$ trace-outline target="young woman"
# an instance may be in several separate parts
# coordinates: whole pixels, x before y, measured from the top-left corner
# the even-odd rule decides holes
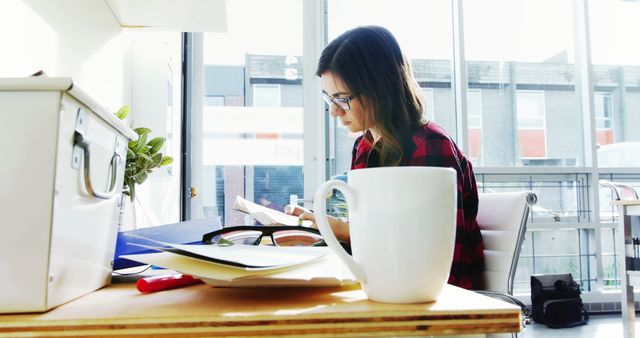
[[[424,119],[425,107],[419,85],[414,78],[409,61],[403,54],[395,38],[387,29],[375,25],[349,30],[332,41],[323,51],[319,61],[317,74],[321,79],[322,95],[330,107],[331,116],[336,117],[352,132],[363,132],[355,141],[352,152],[352,170],[364,168],[387,166],[427,166],[450,167],[456,170],[458,194],[457,208],[457,230],[453,261],[449,283],[468,289],[481,289],[484,264],[482,237],[476,219],[478,204],[477,188],[471,164],[453,141],[439,125]],[[329,220],[338,239],[349,242],[348,224],[336,219]],[[315,221],[313,213],[300,209],[290,211],[302,219]]]

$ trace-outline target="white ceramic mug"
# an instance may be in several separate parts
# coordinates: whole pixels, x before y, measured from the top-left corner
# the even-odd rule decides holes
[[[450,168],[428,167],[383,167],[354,170],[348,173],[348,183],[334,180],[323,183],[315,192],[316,222],[327,244],[349,268],[360,282],[369,299],[389,303],[414,303],[435,301],[447,281],[452,263],[456,229],[456,172]],[[326,215],[326,195],[336,188],[345,196],[348,208],[350,239],[353,256],[349,255],[338,242],[328,223]]]

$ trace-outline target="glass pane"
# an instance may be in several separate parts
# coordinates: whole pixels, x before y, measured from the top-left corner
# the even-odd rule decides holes
[[[583,165],[583,153],[579,103],[575,90],[573,12],[570,0],[488,0],[484,1],[464,1],[464,36],[467,65],[468,87],[481,92],[481,100],[474,109],[480,109],[483,121],[481,130],[470,129],[469,140],[471,157],[475,158],[474,149],[482,149],[475,161],[476,166],[570,166]],[[469,97],[469,115],[473,102]]]
[[[618,199],[638,199],[638,191],[640,191],[640,174],[601,173],[599,176],[600,180],[599,198],[600,214],[600,223],[612,227],[611,229],[601,229],[602,245],[603,279],[605,289],[612,289],[619,288],[620,284],[620,279],[618,273],[621,264],[618,253],[622,249],[618,247],[614,237],[617,233],[617,228],[612,228],[618,224],[618,209],[610,203]],[[632,233],[636,234],[640,233],[640,222],[635,219],[631,219]]]
[[[524,293],[528,293],[530,289],[530,277],[533,273],[534,269],[533,248],[533,236],[529,230],[525,236],[525,238],[518,263],[516,271],[516,275],[514,281],[514,294]]]
[[[640,167],[640,132],[636,126],[640,123],[640,44],[631,42],[637,40],[637,34],[640,30],[640,3],[629,1],[617,1],[589,0],[591,45],[594,79],[594,108],[596,116],[596,141],[598,145],[598,166],[603,167]]]
[[[416,79],[423,89],[427,108],[427,118],[443,126],[450,135],[455,137],[455,118],[451,85],[452,63],[452,40],[451,3],[447,0],[421,1],[404,1],[399,3],[391,0],[378,1],[356,0],[328,0],[328,37],[329,41],[349,29],[365,25],[380,25],[390,30],[411,62]],[[334,131],[334,155],[334,167],[330,169],[332,175],[343,173],[350,169],[353,142],[358,135],[350,132],[333,118],[330,124]]]
[[[200,189],[203,201],[203,214],[207,217],[220,217],[224,225],[252,224],[253,220],[232,208],[235,196],[239,195],[251,201],[272,208],[281,210],[288,201],[291,194],[303,195],[303,159],[302,34],[302,3],[294,0],[240,0],[228,2],[228,31],[224,33],[204,33],[204,43],[205,105],[203,110],[202,125],[194,125],[193,128],[202,128],[203,141],[202,150],[202,168],[192,168],[201,173],[204,186]]]
[[[618,272],[620,267],[617,253],[618,249],[614,240],[615,229],[601,229],[602,247],[603,278],[603,285],[605,289],[619,289],[620,285],[620,280]]]
[[[534,192],[538,198],[537,203],[532,207],[530,215],[530,222],[539,223],[555,223],[567,227],[575,227],[577,223],[588,221],[593,217],[588,205],[589,181],[589,174],[559,174],[549,173],[547,174],[476,174],[479,192],[487,193],[494,192],[504,192],[529,190]]]
[[[482,145],[481,141],[482,137],[482,92],[478,89],[468,89],[467,95],[468,105],[467,103],[468,117],[467,115],[469,146],[469,157],[474,163],[478,161],[482,158],[481,151],[482,153]]]
[[[514,294],[530,293],[530,276],[534,274],[563,273],[571,273],[573,277],[581,286],[583,291],[596,290],[596,264],[594,231],[590,229],[583,230],[571,229],[561,230],[531,230],[527,232],[522,252],[519,259],[514,282]]]
[[[532,274],[572,272],[574,278],[579,281],[585,291],[596,290],[596,257],[595,232],[591,229],[575,229],[580,222],[589,222],[592,217],[589,207],[590,175],[583,174],[544,173],[546,174],[476,174],[480,192],[486,193],[531,190],[538,196],[538,201],[531,209],[527,226],[527,230],[516,272],[514,287],[514,293],[528,293],[530,286],[529,276]]]
[[[253,87],[253,107],[277,107],[281,106],[281,88],[279,84],[255,84]]]
[[[612,102],[610,93],[594,92],[594,105],[596,121],[596,129],[599,137],[604,130],[608,138],[602,139],[597,140],[599,145],[603,145],[613,143],[609,136],[610,134],[612,137],[611,127],[612,129]]]

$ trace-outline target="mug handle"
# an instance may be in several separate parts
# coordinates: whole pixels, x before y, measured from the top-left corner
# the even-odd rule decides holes
[[[360,282],[366,282],[366,275],[364,271],[346,251],[338,241],[329,224],[326,213],[326,199],[327,193],[335,189],[343,193],[348,204],[353,211],[357,206],[356,192],[344,182],[337,180],[331,180],[320,185],[316,191],[314,199],[314,205],[316,206],[315,217],[319,230],[327,244],[338,257],[351,271]]]

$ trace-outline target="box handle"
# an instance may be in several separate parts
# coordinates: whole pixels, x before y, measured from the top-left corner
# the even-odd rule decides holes
[[[117,149],[115,150],[110,162],[109,182],[110,182],[108,190],[105,192],[98,191],[93,188],[90,172],[90,156],[89,143],[83,136],[84,128],[85,118],[83,109],[79,109],[74,135],[74,154],[76,154],[77,150],[81,150],[84,164],[84,180],[86,189],[89,194],[95,197],[103,199],[110,199],[115,195],[116,189],[116,179],[118,166],[121,160],[121,156],[117,153]]]

